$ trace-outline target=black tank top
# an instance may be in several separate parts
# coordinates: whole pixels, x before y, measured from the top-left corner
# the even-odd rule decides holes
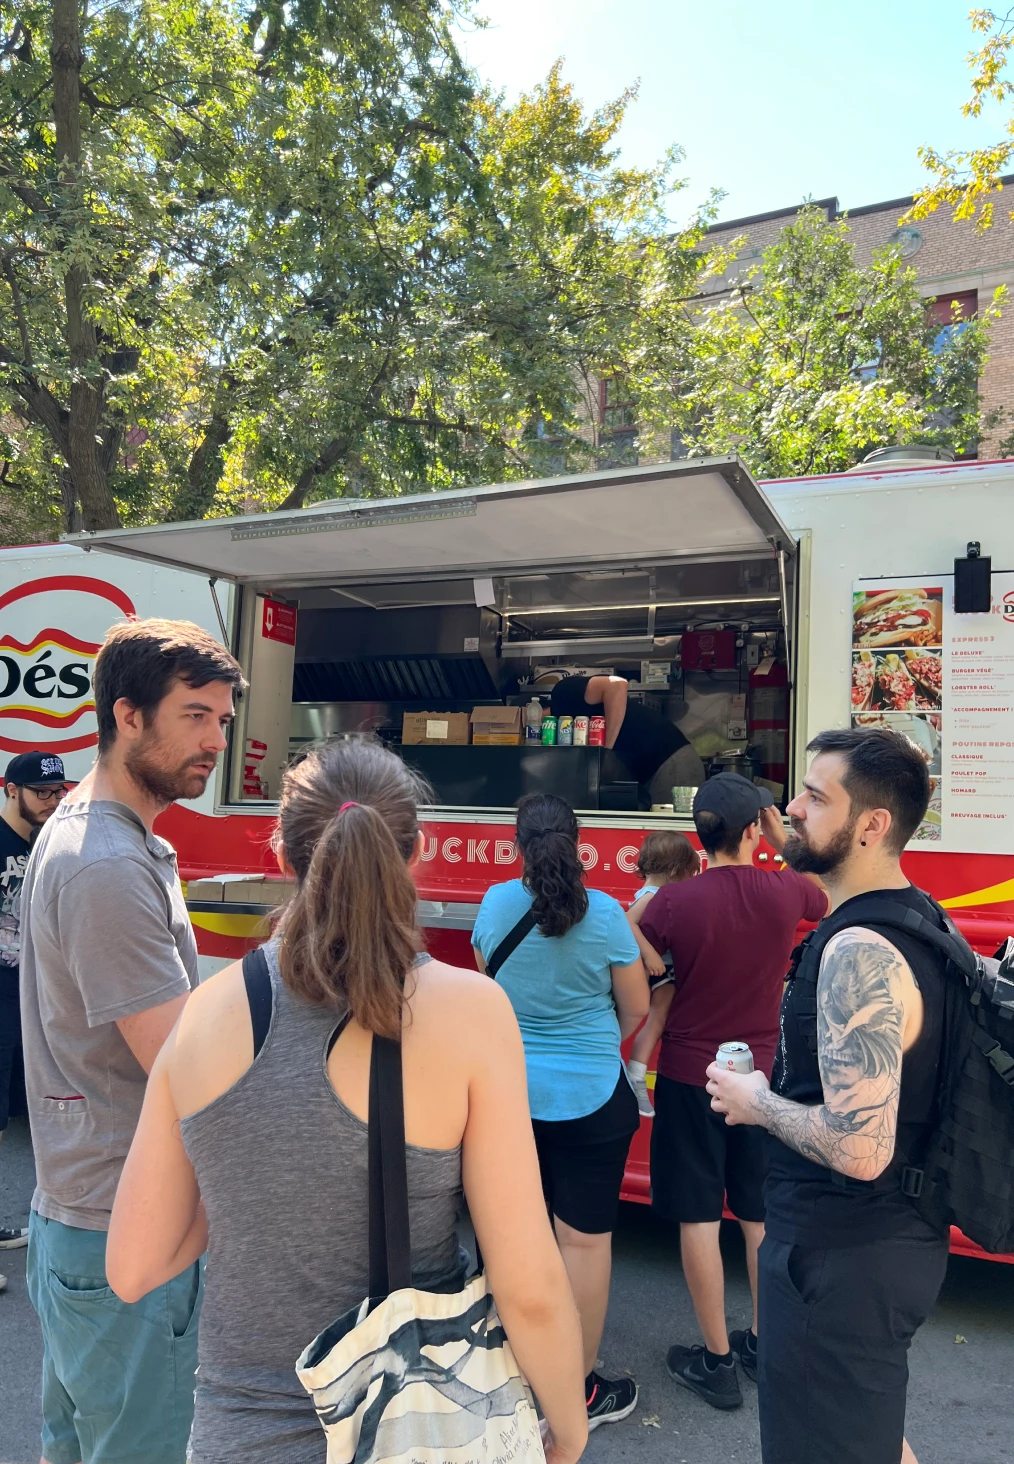
[[[856,924],[875,931],[891,942],[907,961],[923,999],[924,1015],[921,1033],[902,1061],[896,1152],[890,1166],[876,1181],[861,1181],[844,1176],[804,1157],[769,1134],[765,1196],[767,1233],[778,1241],[826,1247],[859,1244],[898,1235],[926,1236],[932,1233],[901,1189],[901,1171],[906,1164],[919,1164],[936,1121],[939,1061],[944,1027],[946,979],[943,958],[907,933],[862,919],[862,902],[871,898],[888,899],[914,909],[942,927],[941,920],[923,893],[911,886],[904,889],[871,892],[844,903],[836,914],[856,906]],[[773,1069],[772,1088],[782,1096],[808,1106],[824,1102],[818,1062],[807,1039],[807,1023],[812,1034],[814,988],[807,982],[789,981],[782,1004],[779,1048]]]

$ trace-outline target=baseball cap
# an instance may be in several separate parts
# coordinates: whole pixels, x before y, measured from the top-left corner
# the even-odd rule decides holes
[[[719,817],[725,830],[734,832],[756,821],[762,809],[773,805],[774,801],[771,791],[734,772],[723,772],[708,779],[698,789],[693,802],[693,814],[695,818],[702,812],[708,812]]]
[[[39,787],[67,782],[63,762],[59,755],[40,751],[30,751],[16,756],[8,763],[4,777],[5,785],[12,783],[24,787]]]

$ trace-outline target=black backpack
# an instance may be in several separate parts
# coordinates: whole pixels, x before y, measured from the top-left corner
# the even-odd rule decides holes
[[[945,911],[927,895],[923,896],[941,923],[881,894],[851,899],[843,911],[826,917],[795,951],[789,979],[814,985],[813,1021],[804,1020],[806,1041],[816,1057],[816,987],[822,952],[839,931],[858,925],[905,932],[944,958],[946,1003],[938,1085],[937,1122],[924,1156],[898,1154],[891,1171],[921,1215],[939,1231],[953,1224],[989,1254],[1014,1251],[1014,1034],[1014,938],[1009,938],[994,958],[983,958],[973,951]]]

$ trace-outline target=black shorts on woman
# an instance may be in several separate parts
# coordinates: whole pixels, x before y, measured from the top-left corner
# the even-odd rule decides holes
[[[621,1187],[630,1144],[640,1122],[636,1099],[622,1066],[613,1092],[607,1102],[587,1116],[563,1121],[532,1120],[545,1198],[554,1217],[579,1232],[587,1234],[607,1234],[615,1228]]]

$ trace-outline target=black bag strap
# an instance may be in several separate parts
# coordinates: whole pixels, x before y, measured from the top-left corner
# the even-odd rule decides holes
[[[369,1149],[369,1293],[372,1304],[393,1292],[411,1286],[411,1255],[402,1071],[401,1042],[373,1035],[371,1056],[368,1135]]]
[[[255,1059],[263,1047],[270,1025],[273,1000],[269,967],[262,948],[258,948],[243,956],[242,971],[250,1012],[253,1035],[253,1051]]]
[[[975,979],[978,968],[975,954],[944,911],[927,897],[928,901],[947,923],[947,930],[941,929],[932,921],[915,909],[889,899],[877,898],[850,901],[841,912],[827,916],[816,929],[808,935],[794,954],[792,977],[798,976],[816,982],[821,957],[826,946],[838,934],[846,929],[868,925],[893,929],[906,933],[937,951],[953,963],[968,978]]]
[[[496,976],[499,970],[514,951],[536,925],[536,917],[533,908],[529,908],[496,947],[486,965],[486,974],[492,978]]]

